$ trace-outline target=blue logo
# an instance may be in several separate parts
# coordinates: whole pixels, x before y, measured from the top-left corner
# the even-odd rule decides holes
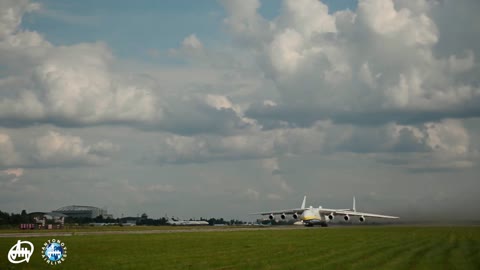
[[[61,259],[63,255],[63,249],[60,244],[56,243],[49,243],[45,249],[45,254],[50,261],[57,261]]]
[[[42,257],[47,264],[55,265],[57,264],[61,264],[66,259],[67,255],[67,249],[64,243],[57,239],[51,239],[44,243],[43,247],[42,248]]]

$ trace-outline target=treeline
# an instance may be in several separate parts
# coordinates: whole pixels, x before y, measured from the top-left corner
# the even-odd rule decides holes
[[[30,223],[34,222],[33,217],[29,216],[26,211],[27,210],[21,210],[23,211],[19,214],[11,213],[10,215],[9,213],[0,211],[0,225],[16,225],[24,223]]]

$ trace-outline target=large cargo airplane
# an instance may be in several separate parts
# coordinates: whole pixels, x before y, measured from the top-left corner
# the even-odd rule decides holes
[[[294,223],[297,225],[302,224],[310,227],[316,225],[320,225],[324,227],[328,226],[328,222],[334,220],[336,215],[343,216],[343,221],[349,221],[353,217],[358,217],[359,222],[365,222],[367,217],[391,219],[396,219],[399,217],[376,214],[360,212],[356,212],[355,196],[353,199],[353,205],[352,209],[334,209],[322,208],[320,205],[317,209],[311,206],[307,208],[305,207],[306,199],[305,195],[301,207],[296,209],[291,209],[281,210],[253,213],[251,214],[258,215],[268,215],[269,219],[272,220],[276,217],[274,216],[279,214],[281,219],[286,219],[288,215],[292,215],[293,219],[298,219],[300,220]]]

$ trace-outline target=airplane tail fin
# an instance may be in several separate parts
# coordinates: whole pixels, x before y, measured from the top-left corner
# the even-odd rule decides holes
[[[355,195],[353,198],[353,207],[352,209],[355,213],[356,211],[356,206]]]
[[[306,197],[305,195],[302,203],[301,208],[302,209],[306,208],[305,207],[306,201]]]

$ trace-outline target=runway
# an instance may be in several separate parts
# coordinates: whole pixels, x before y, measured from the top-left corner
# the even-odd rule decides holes
[[[17,233],[0,233],[0,238],[19,238],[42,237],[75,236],[98,235],[132,234],[152,234],[175,233],[203,232],[224,232],[247,231],[272,230],[289,230],[310,229],[314,229],[302,226],[283,226],[261,227],[253,226],[255,227],[227,228],[205,228],[175,229],[153,230],[128,230],[106,231],[86,231],[64,232],[47,232],[37,233],[33,232]]]

